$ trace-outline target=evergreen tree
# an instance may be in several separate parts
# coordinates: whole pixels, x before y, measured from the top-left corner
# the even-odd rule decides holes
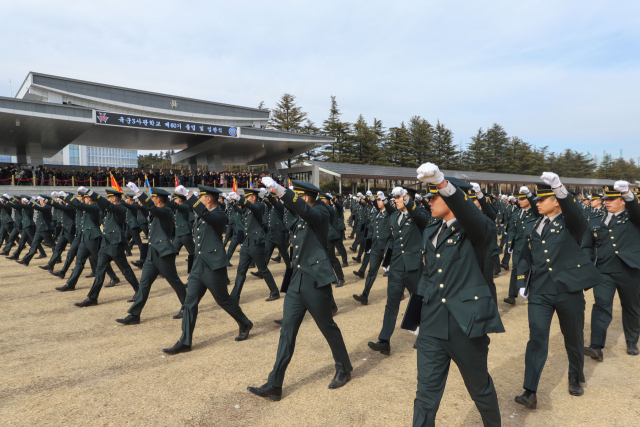
[[[374,118],[374,128],[369,127],[364,117],[360,115],[357,121],[353,125],[353,133],[350,137],[351,144],[348,144],[347,152],[348,163],[369,164],[376,164],[380,161],[379,157],[380,149],[378,145],[378,137],[376,133],[376,128],[377,124]]]
[[[301,110],[303,109],[295,104],[295,96],[285,93],[277,104],[275,109],[271,111],[271,114],[269,122],[269,127],[273,129],[290,132],[301,132],[302,124],[307,117],[306,113]],[[288,161],[288,167],[291,168],[291,157]]]
[[[392,166],[407,167],[417,167],[420,165],[417,161],[412,151],[410,134],[403,121],[400,127],[394,127],[390,128],[387,134],[386,143],[384,148],[387,161],[385,163]]]
[[[440,166],[444,169],[460,169],[460,154],[456,149],[453,139],[453,133],[442,124],[438,120],[433,137],[432,149],[431,150],[432,162]]]
[[[505,130],[501,126],[496,123],[492,127],[487,130],[485,137],[486,144],[485,161],[486,161],[485,168],[492,172],[505,173],[509,168],[509,163],[510,159],[505,155],[509,148],[510,141]]]
[[[464,163],[464,168],[470,171],[481,172],[489,171],[490,165],[487,165],[486,156],[487,145],[486,142],[486,136],[481,127],[475,136],[471,138],[472,142],[468,146],[465,152]]]
[[[409,129],[411,144],[411,151],[416,160],[421,164],[432,160],[432,147],[434,136],[434,128],[427,120],[422,118],[419,116],[413,116],[409,122]]]
[[[261,109],[266,109],[264,101],[261,101],[257,108],[263,110]]]
[[[323,121],[323,131],[325,135],[337,139],[334,143],[326,145],[322,149],[323,160],[334,162],[343,162],[345,157],[344,153],[347,148],[347,142],[351,133],[350,124],[340,120],[341,113],[338,107],[335,95],[331,97],[331,105],[329,117]]]

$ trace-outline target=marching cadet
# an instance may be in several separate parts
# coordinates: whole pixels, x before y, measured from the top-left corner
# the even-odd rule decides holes
[[[36,225],[33,220],[34,214],[34,209],[31,202],[28,197],[23,195],[20,199],[14,197],[8,204],[15,210],[21,213],[21,219],[20,238],[18,246],[12,255],[6,258],[10,260],[18,260],[21,252],[29,242],[30,248],[34,241]],[[40,254],[36,259],[46,258],[46,254],[41,245],[36,247]]]
[[[361,193],[357,193],[356,197],[353,197],[351,205],[351,209],[353,220],[353,229],[355,232],[355,238],[350,248],[351,252],[357,253],[358,249],[358,245],[363,244],[364,234],[364,230],[365,224],[362,222],[364,217],[363,213],[364,207],[363,201],[364,197]],[[355,257],[351,257],[355,260],[358,259]],[[352,234],[353,237],[353,231]]]
[[[91,190],[79,186],[78,191],[85,192],[96,205],[107,212],[103,227],[103,238],[98,253],[95,278],[91,289],[85,300],[74,304],[79,307],[84,307],[97,305],[98,296],[102,288],[106,271],[111,261],[114,261],[136,293],[139,287],[139,283],[126,258],[125,252],[127,244],[123,229],[128,209],[122,206],[121,200],[123,192],[110,188],[106,189],[107,198],[102,197]],[[136,294],[132,299],[136,300]]]
[[[199,197],[190,194],[188,190],[181,186],[176,188],[176,193],[184,196],[188,205],[197,213],[198,217],[195,227],[195,239],[196,247],[195,258],[188,282],[188,289],[184,306],[184,313],[182,323],[182,336],[174,346],[162,350],[168,354],[174,354],[191,351],[193,332],[196,324],[199,303],[208,289],[219,306],[224,310],[239,324],[239,334],[234,340],[241,341],[248,339],[253,323],[245,315],[235,299],[231,298],[227,290],[228,276],[227,268],[229,264],[222,239],[228,219],[224,209],[218,202],[218,198],[221,193],[218,189],[198,184],[200,191]]]
[[[142,256],[142,241],[139,234],[142,232],[141,227],[138,221],[137,217],[139,210],[139,206],[134,199],[134,195],[130,194],[125,194],[125,202],[121,205],[126,208],[125,231],[125,237],[127,242],[133,240],[131,244],[127,243],[126,254],[127,256],[131,256],[131,249],[134,243],[138,248],[140,253]],[[140,262],[144,262],[144,260],[140,260]]]
[[[522,186],[517,197],[520,210],[515,212],[511,218],[511,223],[509,229],[508,239],[509,251],[513,256],[513,262],[509,287],[509,296],[502,301],[515,306],[518,293],[517,276],[521,274],[517,271],[519,263],[519,258],[526,239],[526,226],[532,227],[534,222],[542,216],[535,207],[531,208],[534,201],[534,196],[526,186]]]
[[[562,184],[557,174],[545,171],[540,178],[545,184],[538,184],[536,202],[538,210],[542,217],[537,220],[527,236],[518,264],[518,285],[521,295],[528,296],[528,313],[530,336],[526,349],[525,362],[524,394],[515,398],[516,402],[534,410],[537,406],[537,391],[540,377],[547,358],[550,327],[554,312],[557,313],[569,362],[569,395],[580,396],[584,393],[582,384],[585,380],[583,371],[584,361],[584,320],[585,302],[583,290],[603,282],[603,278],[580,246],[587,226],[587,220],[583,210]]]
[[[588,218],[590,222],[595,219],[601,217],[607,213],[606,208],[603,208],[602,195],[598,193],[593,193],[591,196],[591,201],[590,210],[588,213]],[[586,231],[589,232],[589,230]]]
[[[229,243],[229,247],[227,251],[227,257],[230,262],[237,246],[242,244],[244,237],[244,226],[242,216],[243,218],[244,207],[236,204],[231,198],[227,196],[227,200],[229,203],[229,209],[231,210],[229,223],[228,227],[232,227],[233,231]]]
[[[335,242],[337,252],[341,256],[342,260],[341,268],[348,267],[348,259],[346,250],[343,241],[346,240],[345,233],[346,227],[344,221],[344,207],[341,201],[341,195],[334,193],[326,193],[329,198],[331,207],[335,210],[336,214],[333,226],[336,231],[340,234],[341,238],[340,240]]]
[[[186,295],[185,285],[178,276],[175,261],[178,251],[170,240],[173,230],[175,221],[173,211],[168,205],[170,194],[164,190],[150,187],[151,199],[137,187],[136,183],[130,182],[126,186],[136,193],[138,199],[149,211],[153,216],[150,228],[148,253],[143,265],[140,282],[136,295],[136,299],[128,311],[129,315],[122,319],[115,319],[119,323],[130,325],[140,323],[140,315],[148,299],[151,287],[160,273],[164,277],[176,293],[181,307],[179,313],[172,318],[177,319],[182,318],[183,312],[182,308],[184,304]]]
[[[500,265],[502,269],[509,271],[509,263],[511,259],[510,246],[510,242],[508,240],[509,231],[513,228],[512,223],[513,215],[519,213],[520,208],[515,202],[515,197],[509,196],[506,200],[507,205],[505,208],[505,212],[503,216],[504,230],[501,236],[501,242],[500,247],[505,250]]]
[[[248,196],[240,196],[234,192],[230,192],[230,197],[245,208],[243,220],[244,226],[244,240],[240,252],[240,256],[234,288],[231,293],[231,297],[239,302],[241,293],[246,277],[247,272],[253,260],[259,269],[259,274],[265,281],[270,290],[270,294],[266,301],[273,301],[280,298],[280,294],[273,277],[266,264],[265,257],[265,244],[268,238],[264,231],[262,224],[262,219],[266,208],[264,204],[258,200],[260,191],[256,189],[244,189]]]
[[[57,225],[62,228],[52,255],[49,261],[46,265],[39,267],[50,272],[52,271],[56,263],[61,262],[61,256],[68,244],[72,243],[74,239],[75,227],[76,208],[65,203],[58,198],[62,195],[57,192],[52,192],[51,194],[52,198],[50,202],[52,206],[59,215]]]
[[[380,191],[377,194],[377,206],[378,212],[374,217],[374,222],[372,226],[372,242],[370,251],[365,254],[361,268],[353,273],[359,277],[364,278],[364,273],[368,263],[369,268],[364,289],[361,295],[354,294],[352,298],[364,305],[368,305],[368,297],[386,253],[392,247],[393,243],[391,220],[391,216],[397,210],[393,204],[389,202],[384,192]]]
[[[409,248],[419,255],[418,264],[425,263],[420,280],[418,294],[423,296],[417,345],[418,384],[414,406],[413,426],[433,426],[446,383],[451,359],[456,363],[469,393],[480,413],[484,426],[501,426],[501,419],[496,390],[487,368],[488,347],[490,340],[487,334],[505,332],[497,308],[482,272],[486,257],[490,254],[492,242],[495,238],[495,227],[469,200],[465,192],[471,188],[469,184],[451,178],[447,180],[436,165],[427,162],[417,169],[417,179],[429,185],[431,214],[442,219],[425,227],[421,246]]]
[[[318,197],[325,208],[330,217],[327,239],[327,256],[337,278],[337,282],[333,283],[338,287],[341,287],[345,285],[344,274],[340,263],[336,256],[335,249],[338,242],[342,242],[342,236],[334,229],[333,225],[335,221],[335,212],[331,207],[329,203],[329,197],[323,193],[319,193]]]
[[[186,202],[186,198],[183,194],[174,193],[174,200],[169,200],[168,205],[173,210],[175,229],[175,236],[173,239],[173,243],[179,253],[183,246],[187,251],[188,255],[187,259],[188,267],[191,268],[194,257],[195,246],[193,234],[193,223],[190,218],[193,213],[192,209]]]
[[[15,226],[12,216],[12,207],[6,202],[11,199],[5,193],[0,199],[0,245],[6,241],[6,245],[0,254],[1,255],[8,255],[10,250],[18,234],[18,230]]]
[[[637,254],[640,250],[640,206],[634,194],[629,191],[629,183],[625,181],[617,181],[612,189],[606,186],[603,198],[607,211],[606,215],[596,216],[590,222],[589,229],[584,238],[582,247],[593,261],[605,280],[593,288],[595,302],[592,309],[590,346],[585,348],[585,355],[602,362],[608,327],[612,319],[612,310],[614,297],[617,290],[622,309],[622,322],[627,348],[627,354],[637,356],[639,352],[637,344],[640,331],[640,300],[637,296],[640,292],[640,259]],[[592,195],[592,209],[597,210],[593,205],[596,201]]]
[[[308,183],[292,181],[294,188],[298,191],[304,191],[303,195],[299,196],[292,190],[284,188],[268,177],[263,177],[262,182],[267,188],[273,190],[288,207],[300,217],[292,237],[293,249],[293,274],[284,301],[282,326],[275,365],[265,384],[260,387],[248,387],[248,391],[258,396],[277,401],[282,398],[282,386],[286,370],[294,352],[297,333],[307,311],[309,311],[331,348],[335,363],[336,373],[328,388],[332,389],[343,387],[351,378],[352,366],[338,325],[334,322],[332,312],[332,291],[331,284],[336,278],[326,254],[329,216],[326,210],[317,199],[320,189]]]
[[[280,203],[279,198],[274,193],[268,193],[263,201],[267,207],[267,233],[269,240],[265,245],[265,262],[268,264],[275,249],[277,248],[279,252],[278,258],[283,257],[287,270],[291,270],[291,260],[289,256],[289,233],[283,222],[284,218],[285,210],[284,206]]]
[[[395,197],[397,211],[392,214],[389,221],[393,240],[393,245],[387,289],[387,297],[382,328],[378,338],[378,342],[369,342],[368,346],[373,350],[385,355],[390,355],[390,339],[395,329],[400,303],[403,298],[405,287],[411,294],[416,294],[421,272],[422,242],[422,233],[429,222],[431,215],[426,209],[419,209],[414,201],[417,190],[410,187],[397,187],[392,190],[392,196]]]
[[[145,239],[148,239],[149,233],[149,211],[138,203],[139,209],[138,207],[137,218],[138,222],[142,231],[144,235]]]

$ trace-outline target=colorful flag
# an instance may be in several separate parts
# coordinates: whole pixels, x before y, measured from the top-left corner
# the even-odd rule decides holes
[[[112,172],[110,175],[111,183],[111,187],[121,192],[123,192],[120,186],[117,182],[113,176]]]
[[[253,181],[251,179],[249,183],[250,183],[250,188],[253,189],[254,187]]]
[[[175,187],[178,187],[180,185],[178,179],[177,175],[178,174],[174,175],[175,181]]]
[[[235,177],[233,179],[232,191],[236,193],[237,193],[237,185]]]
[[[147,187],[145,188],[150,189],[150,183],[149,183],[147,175],[145,173],[145,180],[144,187]]]

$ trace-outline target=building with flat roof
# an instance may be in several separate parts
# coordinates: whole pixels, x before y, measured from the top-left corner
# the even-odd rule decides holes
[[[333,141],[330,137],[278,131],[265,129],[269,119],[269,110],[244,107],[132,89],[30,72],[14,98],[0,97],[0,156],[14,156],[17,163],[29,165],[44,164],[44,159],[55,156],[71,144],[80,148],[69,148],[69,159],[84,159],[82,146],[87,149],[87,165],[103,156],[110,159],[112,153],[99,150],[174,150],[173,163],[189,165],[195,170],[197,164],[207,164],[210,169],[222,170],[222,165],[243,165],[266,164],[275,172],[279,162]]]

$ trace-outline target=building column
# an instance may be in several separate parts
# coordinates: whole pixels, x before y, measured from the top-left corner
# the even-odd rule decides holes
[[[215,155],[211,156],[207,156],[207,162],[209,170],[214,170],[218,172],[222,172],[223,170],[223,166],[220,155]]]
[[[44,163],[42,150],[41,143],[33,142],[29,142],[24,145],[18,147],[17,154],[17,160],[18,164],[23,165],[35,165],[33,166],[43,165]]]

